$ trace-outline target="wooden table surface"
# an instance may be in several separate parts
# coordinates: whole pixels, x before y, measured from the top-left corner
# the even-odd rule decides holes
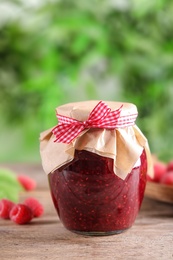
[[[20,202],[26,197],[33,196],[38,199],[44,205],[45,211],[44,215],[37,219],[32,220],[31,224],[23,225],[17,225],[8,220],[4,220],[0,219],[0,260],[12,259],[21,260],[42,260],[47,259],[51,260],[58,259],[64,260],[83,259],[97,260],[108,259],[130,259],[134,260],[143,259],[164,259],[168,260],[173,259],[173,205],[155,201],[147,198],[144,199],[140,212],[132,228],[121,234],[117,235],[98,237],[93,237],[78,235],[65,229],[60,222],[57,215],[52,202],[48,187],[47,177],[44,173],[40,165],[16,164],[11,165],[1,165],[15,170],[17,174],[22,173],[29,175],[37,181],[38,185],[34,191],[21,194]]]

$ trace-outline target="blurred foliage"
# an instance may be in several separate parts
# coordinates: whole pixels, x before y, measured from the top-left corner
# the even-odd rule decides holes
[[[39,160],[38,143],[39,132],[51,127],[57,123],[54,111],[57,106],[64,103],[89,99],[116,100],[131,102],[137,105],[139,112],[137,123],[149,140],[151,150],[164,160],[168,160],[173,157],[173,149],[170,145],[173,138],[173,108],[172,104],[173,96],[172,84],[173,83],[173,2],[169,0],[94,0],[90,1],[80,0],[60,0],[42,1],[6,0],[0,2],[0,116],[2,123],[2,133],[0,139],[3,149],[0,153],[0,161],[25,160]]]

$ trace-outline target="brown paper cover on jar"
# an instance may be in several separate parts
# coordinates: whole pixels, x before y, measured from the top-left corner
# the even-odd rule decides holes
[[[152,160],[148,143],[146,138],[134,122],[133,125],[126,127],[119,127],[112,129],[92,128],[88,128],[82,131],[70,144],[55,142],[55,137],[52,131],[53,128],[45,131],[40,134],[40,152],[44,171],[48,174],[70,162],[74,159],[75,150],[86,150],[108,158],[112,158],[114,161],[114,173],[124,180],[135,166],[138,166],[140,156],[142,153],[143,149],[145,149],[148,165],[148,175],[153,176]],[[66,104],[56,108],[56,112],[61,115],[72,118],[82,122],[87,120],[91,112],[98,103],[99,101],[88,101]],[[126,116],[137,115],[138,112],[135,104],[127,103],[104,101],[112,111],[119,109],[122,105],[121,117]]]

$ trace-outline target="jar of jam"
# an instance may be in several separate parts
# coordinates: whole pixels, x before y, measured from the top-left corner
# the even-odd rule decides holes
[[[112,102],[84,101],[86,102],[73,103],[62,106],[57,109],[59,123],[56,127],[41,134],[41,154],[43,166],[48,175],[49,184],[52,197],[55,208],[63,225],[70,231],[86,235],[108,235],[121,233],[132,226],[138,214],[144,195],[147,170],[150,166],[150,155],[147,140],[135,124],[135,120],[137,116],[137,108],[132,104]]]

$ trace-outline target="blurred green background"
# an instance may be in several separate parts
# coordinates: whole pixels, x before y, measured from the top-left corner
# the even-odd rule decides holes
[[[151,151],[161,159],[167,161],[173,158],[173,71],[173,1],[169,0],[79,0],[32,0],[28,1],[20,0],[1,0],[0,5],[0,146],[0,162],[40,162],[39,147],[39,133],[44,130],[53,126],[57,123],[55,108],[61,104],[71,102],[91,99],[121,101],[131,102],[137,105],[139,113],[137,124],[149,140]]]

